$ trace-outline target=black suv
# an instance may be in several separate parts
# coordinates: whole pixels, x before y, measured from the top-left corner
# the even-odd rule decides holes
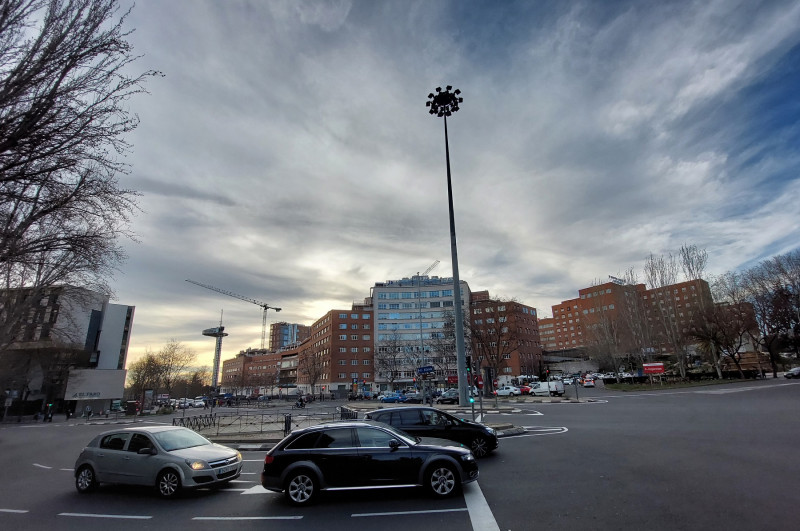
[[[458,492],[462,484],[478,480],[478,466],[472,453],[466,448],[441,441],[437,444],[412,438],[388,425],[367,421],[345,421],[318,425],[292,432],[266,454],[260,483],[267,490],[285,493],[287,500],[296,505],[309,505],[320,491],[396,487],[425,487],[433,496],[442,498]]]
[[[457,441],[468,447],[476,457],[482,457],[498,447],[498,440],[495,430],[482,424],[457,418],[436,408],[413,406],[381,409],[370,412],[365,415],[365,419],[383,422],[412,435],[422,437],[433,437]]]

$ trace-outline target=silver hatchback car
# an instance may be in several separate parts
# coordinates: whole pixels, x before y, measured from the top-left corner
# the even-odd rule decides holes
[[[83,449],[75,464],[76,489],[81,493],[86,493],[94,489],[101,483],[109,483],[154,486],[160,496],[168,498],[174,496],[183,488],[187,489],[222,485],[240,476],[242,467],[242,456],[237,450],[211,442],[190,429],[173,426],[144,426],[106,432],[97,436]]]

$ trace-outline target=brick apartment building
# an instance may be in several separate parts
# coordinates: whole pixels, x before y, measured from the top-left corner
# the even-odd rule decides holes
[[[539,375],[543,369],[541,344],[536,309],[515,301],[503,301],[490,298],[488,291],[472,292],[469,315],[471,332],[471,354],[473,363],[488,380],[500,376]]]
[[[644,284],[630,285],[617,280],[579,290],[579,296],[552,306],[553,317],[540,319],[539,326],[543,348],[549,352],[588,347],[598,340],[599,330],[609,323],[618,323],[623,320],[632,320],[634,315],[640,315],[639,328],[647,327],[650,332],[653,353],[663,355],[671,354],[673,350],[664,328],[664,316],[679,333],[687,331],[691,320],[706,306],[713,303],[708,282],[698,279],[647,290]]]

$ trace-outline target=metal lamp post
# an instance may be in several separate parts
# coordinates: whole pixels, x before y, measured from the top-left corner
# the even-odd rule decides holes
[[[453,269],[453,283],[455,314],[455,324],[459,401],[461,405],[469,404],[468,393],[468,381],[466,367],[466,357],[464,341],[464,330],[458,266],[456,238],[453,204],[447,123],[447,117],[459,110],[459,104],[463,102],[460,90],[451,91],[453,87],[448,84],[443,92],[440,86],[436,88],[436,94],[430,92],[426,105],[429,109],[430,114],[444,119],[448,197],[452,263]]]

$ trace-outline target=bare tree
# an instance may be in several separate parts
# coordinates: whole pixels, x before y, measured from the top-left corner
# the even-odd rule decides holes
[[[514,353],[519,351],[521,344],[519,337],[511,331],[508,324],[506,311],[498,309],[507,301],[493,300],[491,305],[481,308],[481,313],[473,316],[472,322],[464,322],[468,327],[470,344],[472,355],[477,358],[473,360],[478,369],[485,367],[489,369],[493,378],[499,376],[502,368],[507,366]]]
[[[394,382],[401,378],[402,374],[411,368],[408,357],[407,350],[410,348],[398,333],[388,334],[383,340],[378,341],[374,358],[376,374],[388,381],[391,389],[394,389]]]
[[[681,327],[674,298],[667,287],[678,283],[678,264],[674,256],[656,256],[651,254],[645,262],[644,272],[648,288],[655,291],[655,303],[651,308],[651,313],[658,324],[657,334],[663,343],[670,346],[674,354],[681,377],[685,379],[687,370],[687,347],[686,336]]]
[[[304,382],[309,385],[312,393],[315,391],[315,387],[322,378],[325,373],[327,365],[327,360],[322,352],[314,352],[306,350],[300,354],[298,362],[298,373]]]
[[[430,359],[438,376],[444,377],[446,381],[448,376],[457,376],[457,358],[455,336],[455,313],[451,310],[445,310],[444,315],[443,327],[441,331],[432,333],[428,345],[430,353]]]
[[[166,392],[171,394],[173,386],[176,380],[190,369],[197,356],[195,352],[175,339],[170,339],[166,345],[159,350],[155,355],[160,373],[160,381]]]
[[[128,371],[127,375],[128,385],[131,389],[134,396],[140,399],[142,404],[144,404],[144,397],[146,389],[158,390],[162,371],[157,358],[153,353],[147,353],[140,359],[128,364]]]
[[[113,21],[118,9],[118,0],[4,0],[0,9],[0,284],[5,293],[23,288],[29,289],[29,297],[0,300],[0,350],[10,344],[28,312],[51,285],[74,284],[110,294],[107,280],[125,256],[117,239],[131,235],[128,229],[129,218],[136,209],[135,192],[120,187],[116,176],[128,173],[128,167],[119,159],[131,149],[124,136],[138,126],[138,118],[130,113],[126,100],[143,90],[144,81],[158,72],[128,75],[135,58],[123,27],[127,13]]]

